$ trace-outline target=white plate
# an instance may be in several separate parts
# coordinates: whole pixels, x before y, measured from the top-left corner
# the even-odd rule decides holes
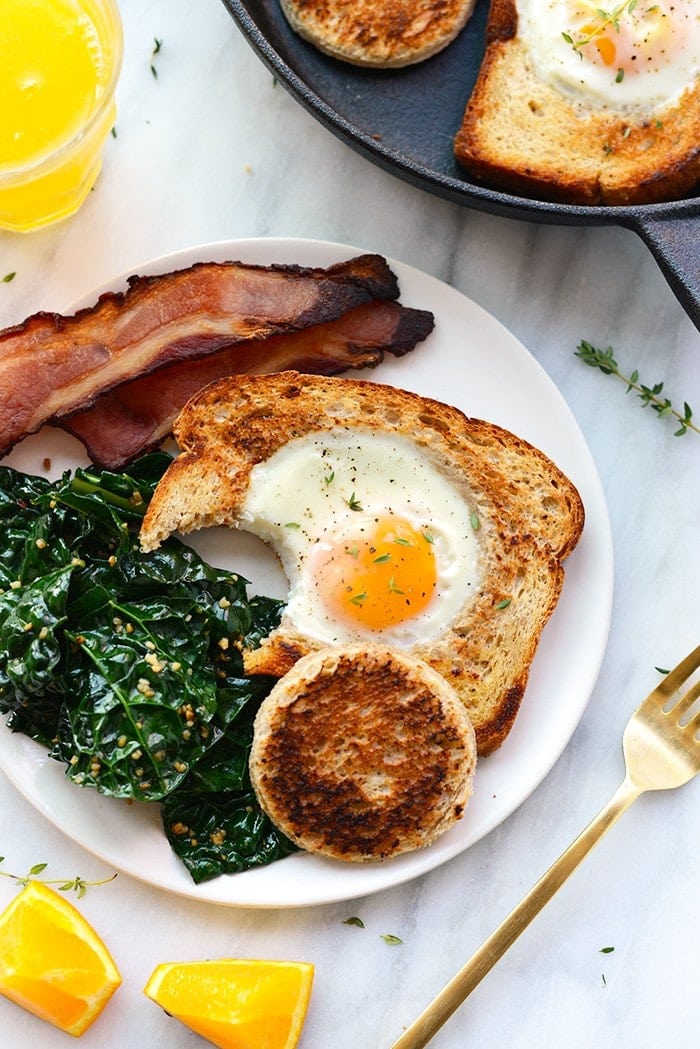
[[[578,486],[586,509],[586,524],[581,541],[567,563],[563,595],[542,636],[519,717],[501,749],[478,764],[473,798],[463,819],[427,849],[376,865],[354,865],[298,854],[263,868],[217,878],[195,886],[183,865],[174,856],[161,829],[156,805],[125,803],[76,786],[64,778],[63,768],[27,737],[0,730],[0,764],[13,783],[52,823],[108,864],[162,889],[200,900],[236,906],[283,907],[327,903],[366,895],[404,882],[430,870],[468,848],[503,821],[544,778],[568,742],[583,713],[597,675],[607,639],[612,599],[612,542],[603,490],[591,454],[576,422],[558,390],[529,352],[491,316],[456,290],[415,269],[389,259],[399,278],[403,303],[432,310],[437,321],[434,333],[403,360],[388,359],[375,371],[361,374],[454,404],[468,414],[488,419],[516,432],[548,453]],[[264,238],[205,245],[154,260],[136,270],[140,273],[160,273],[203,260],[239,259],[262,264],[277,262],[322,266],[359,253],[361,249],[318,241]],[[220,562],[225,557],[253,582],[253,590],[281,596],[281,581],[269,555],[247,537],[213,531],[195,543],[207,556]],[[59,431],[46,429],[18,445],[6,461],[20,469],[42,474],[44,458],[50,456],[54,476],[66,467],[85,464],[83,448]],[[68,309],[93,303],[102,287]],[[125,278],[115,278],[109,288],[123,288]]]

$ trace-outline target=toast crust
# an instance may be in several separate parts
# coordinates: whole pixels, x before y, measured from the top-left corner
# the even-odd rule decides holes
[[[476,760],[475,734],[468,717],[454,690],[424,662],[379,645],[353,645],[311,654],[297,663],[293,670],[274,686],[257,713],[249,766],[251,781],[262,808],[281,831],[303,849],[345,861],[374,862],[427,846],[461,818],[471,794]]]
[[[363,431],[408,434],[432,464],[456,485],[478,520],[480,579],[457,616],[436,641],[415,645],[410,651],[442,674],[459,694],[474,725],[480,755],[497,748],[511,728],[520,704],[540,635],[559,598],[563,579],[562,561],[575,547],[584,524],[583,506],[574,485],[541,451],[495,424],[469,418],[450,406],[386,385],[355,379],[317,377],[288,372],[269,376],[240,376],[210,385],[189,402],[176,423],[175,434],[183,453],[172,463],[160,483],[141,526],[142,548],[153,549],[170,534],[220,524],[239,527],[251,469],[296,437],[326,429],[351,426]],[[245,652],[246,671],[282,676],[302,657],[324,645],[299,633],[285,615],[279,626],[256,650]]]
[[[525,42],[518,35],[518,14],[515,0],[492,0],[487,30],[487,46],[476,84],[454,142],[455,157],[470,175],[513,192],[558,202],[591,205],[627,205],[676,199],[693,192],[700,181],[700,81],[688,88],[675,104],[636,115],[633,111],[593,108],[569,98],[538,77]]]
[[[451,43],[467,22],[472,12],[476,0],[280,0],[280,5],[291,27],[302,37],[327,54],[354,65],[381,68],[397,68],[425,60]]]

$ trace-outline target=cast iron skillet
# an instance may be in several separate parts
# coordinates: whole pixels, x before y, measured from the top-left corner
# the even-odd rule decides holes
[[[488,2],[480,0],[468,25],[453,44],[426,62],[396,71],[366,71],[327,57],[292,33],[276,0],[221,0],[241,30],[276,79],[322,123],[360,154],[410,183],[446,199],[487,212],[533,221],[569,225],[617,225],[633,230],[648,245],[673,290],[696,327],[700,328],[700,198],[696,197],[668,203],[613,207],[564,205],[505,193],[468,180],[453,158],[452,143],[481,62]]]

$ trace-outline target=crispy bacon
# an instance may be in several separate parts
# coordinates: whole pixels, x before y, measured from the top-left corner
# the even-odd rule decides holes
[[[61,426],[83,442],[93,463],[105,468],[120,469],[143,452],[160,444],[171,432],[173,421],[190,396],[210,382],[232,374],[264,374],[288,369],[326,375],[337,374],[349,368],[373,367],[380,363],[386,351],[400,357],[426,337],[434,326],[432,313],[402,306],[395,302],[376,300],[350,311],[335,321],[310,327],[297,333],[275,336],[256,342],[236,345],[200,360],[172,365],[153,374],[130,382],[101,396],[92,408],[61,421]]]
[[[49,421],[89,406],[98,395],[129,380],[175,362],[201,357],[237,343],[264,338],[332,320],[353,307],[376,298],[393,299],[398,297],[397,279],[381,255],[364,255],[324,270],[289,266],[263,267],[236,262],[196,264],[190,268],[159,276],[131,278],[127,292],[103,294],[95,305],[68,317],[53,313],[37,313],[20,324],[0,332],[0,455],[5,454],[16,442]]]

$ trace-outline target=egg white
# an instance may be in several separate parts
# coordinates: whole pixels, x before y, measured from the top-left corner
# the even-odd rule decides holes
[[[259,536],[276,551],[290,585],[286,615],[298,632],[325,644],[378,641],[406,648],[441,636],[479,586],[479,558],[476,521],[460,489],[441,473],[412,440],[396,435],[350,429],[318,432],[293,439],[271,457],[252,468],[239,526]],[[315,552],[371,525],[377,516],[390,514],[430,533],[436,564],[437,585],[428,607],[411,619],[377,631],[330,614],[315,572]]]
[[[684,91],[694,86],[700,75],[700,4],[695,0],[632,0],[621,3],[609,0],[602,5],[596,0],[516,0],[518,17],[518,35],[528,48],[537,76],[560,92],[589,106],[650,112],[659,107],[677,103]],[[616,49],[615,61],[608,66],[604,63],[595,42],[605,35],[609,36]]]

